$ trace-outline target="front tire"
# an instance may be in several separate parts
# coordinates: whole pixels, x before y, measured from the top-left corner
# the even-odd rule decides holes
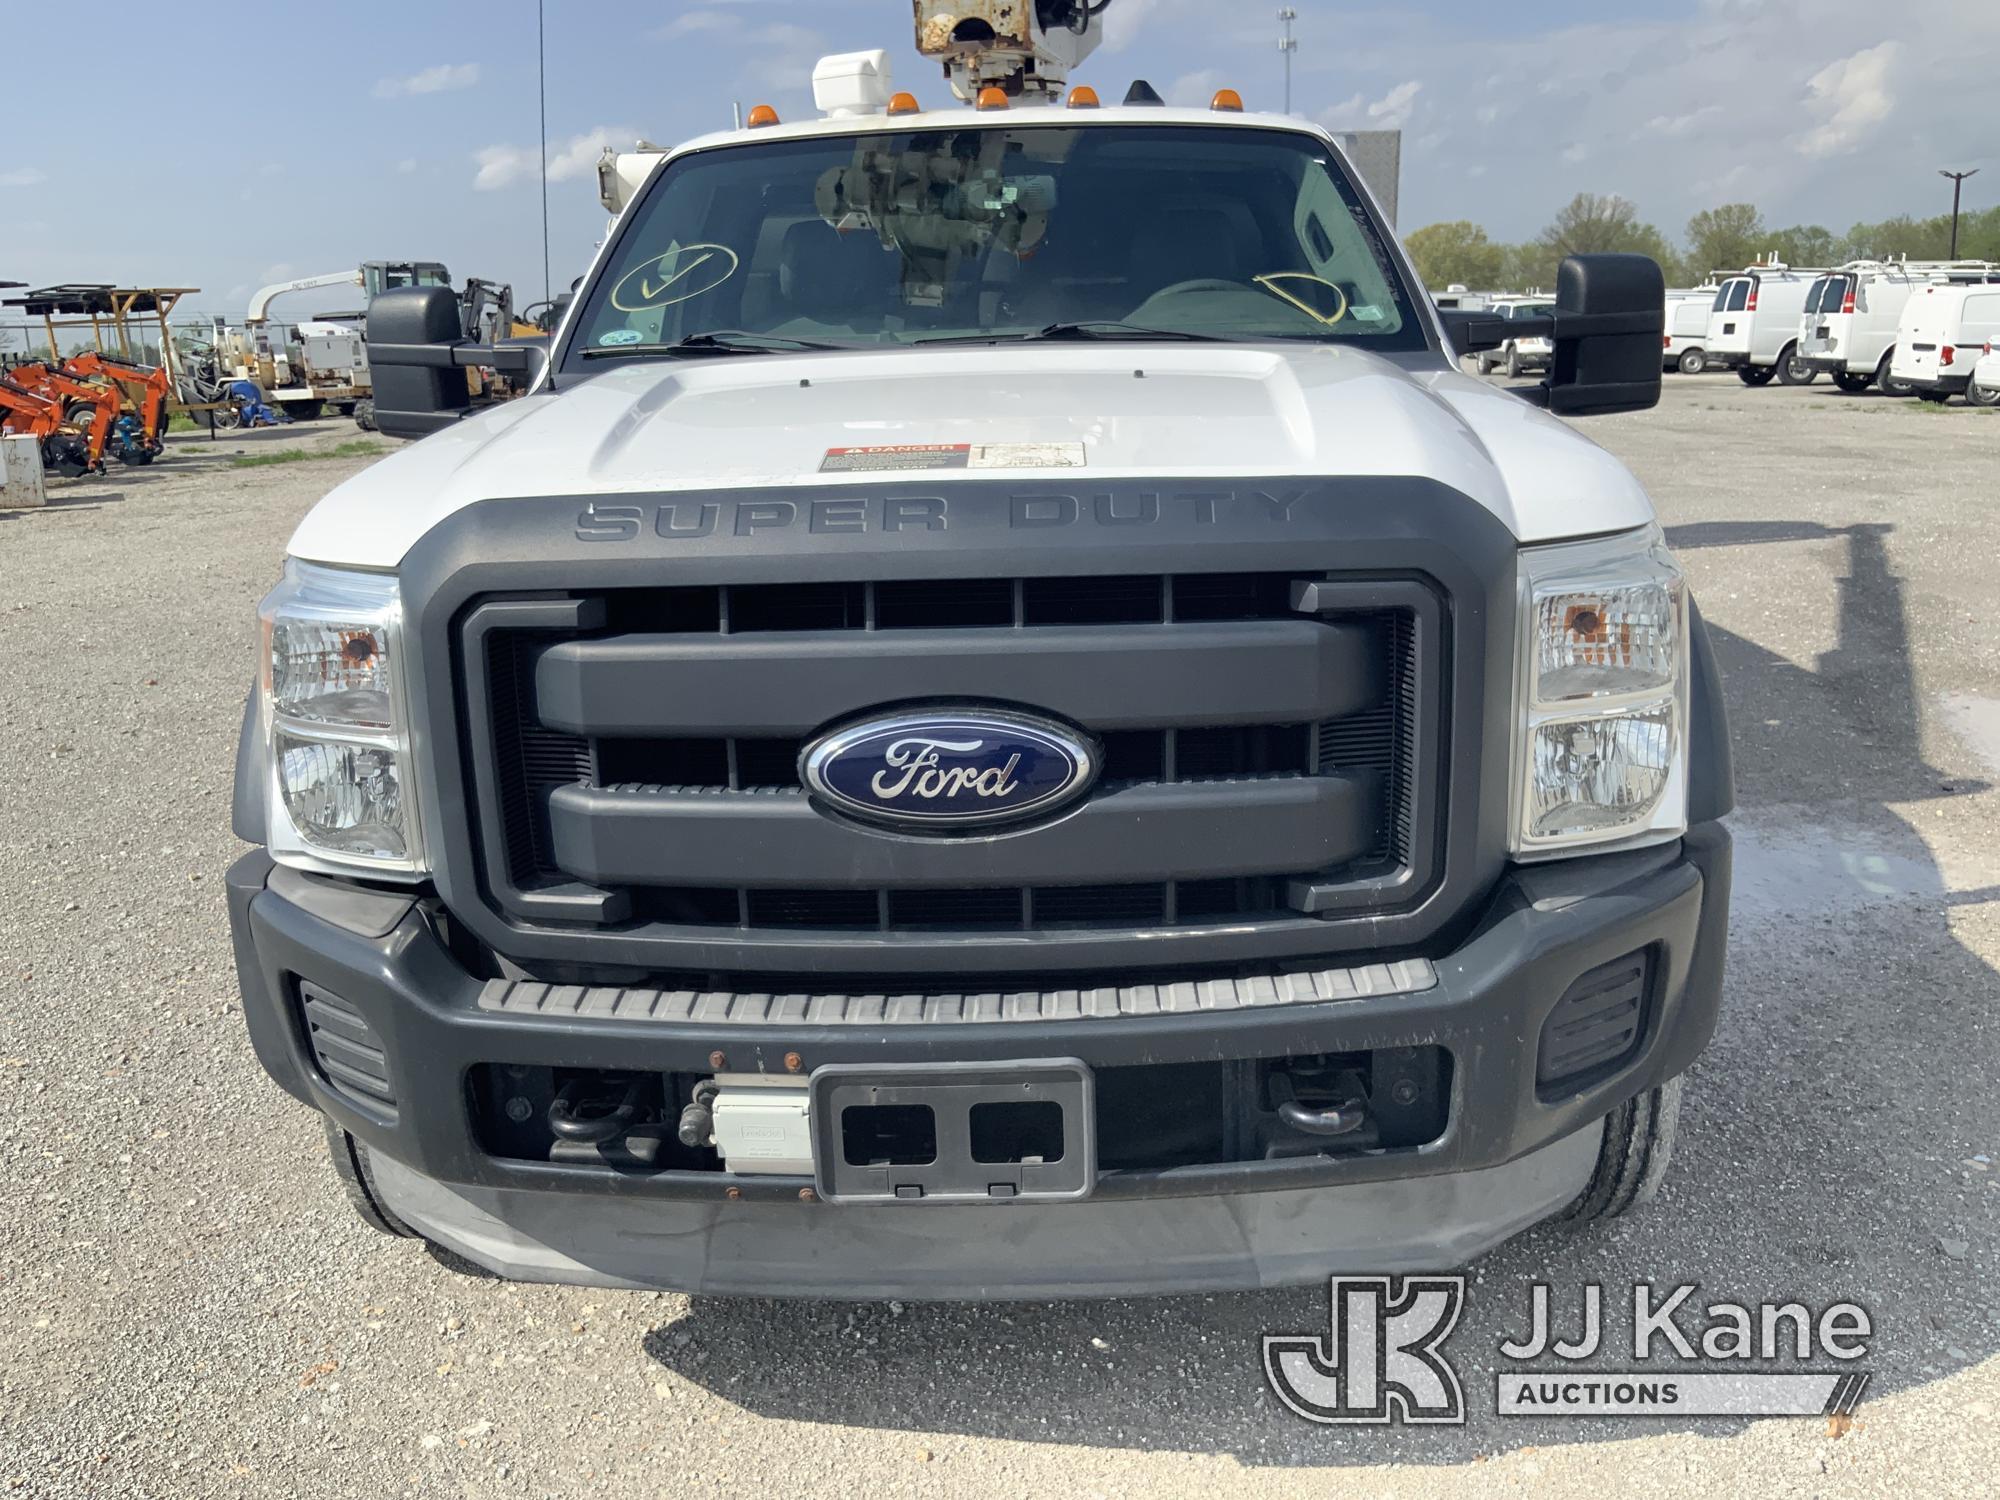
[[[1508,379],[1518,379],[1522,373],[1522,367],[1521,358],[1518,350],[1510,348],[1507,352],[1504,367],[1504,373]]]
[[[1868,389],[1874,382],[1874,376],[1850,371],[1838,371],[1833,374],[1833,381],[1838,389],[1848,394],[1858,394]]]
[[[370,1227],[385,1235],[402,1238],[416,1238],[416,1234],[383,1204],[376,1190],[366,1146],[328,1119],[324,1124],[328,1150],[335,1174],[356,1214]]]
[[[1707,367],[1706,352],[1698,347],[1684,351],[1679,358],[1677,368],[1683,375],[1698,375],[1704,373]]]
[[[1684,1081],[1678,1076],[1624,1104],[1605,1118],[1598,1160],[1588,1185],[1561,1217],[1579,1225],[1622,1217],[1654,1199],[1672,1159]]]
[[[1982,408],[1992,408],[2000,405],[2000,387],[1983,388],[1975,384],[1970,384],[1965,393],[1968,404]]]
[[[371,399],[364,399],[355,404],[352,414],[356,426],[362,431],[373,432],[377,430],[375,419],[375,402]]]
[[[1762,387],[1770,384],[1777,374],[1777,367],[1762,367],[1751,365],[1745,365],[1737,369],[1738,378],[1747,386]]]
[[[1818,378],[1818,371],[1807,364],[1798,356],[1795,345],[1789,345],[1781,353],[1776,367],[1780,382],[1787,386],[1804,386],[1812,384]]]

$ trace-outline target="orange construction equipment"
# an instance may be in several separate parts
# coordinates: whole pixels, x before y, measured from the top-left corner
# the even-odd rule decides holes
[[[163,448],[168,406],[174,391],[168,372],[163,367],[146,365],[89,349],[63,361],[61,373],[77,379],[98,379],[111,383],[114,388],[129,387],[135,392],[133,400],[139,428],[133,440],[113,445],[114,454],[129,463],[147,463]]]
[[[115,402],[99,402],[91,408],[89,429],[80,433],[70,422],[62,398],[13,380],[11,371],[0,374],[0,434],[32,436],[39,441],[44,468],[73,478],[102,468],[102,434],[99,423],[108,431],[107,410],[115,410]]]
[[[122,399],[114,386],[81,379],[37,361],[12,366],[6,376],[17,386],[57,403],[66,424],[84,430],[89,468],[101,470],[103,457],[122,411]]]

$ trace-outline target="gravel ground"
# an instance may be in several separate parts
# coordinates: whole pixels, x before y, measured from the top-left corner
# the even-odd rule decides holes
[[[1728,1004],[1719,1039],[1691,1076],[1678,1161],[1657,1206],[1610,1229],[1532,1232],[1482,1260],[1453,1348],[1474,1414],[1463,1429],[1325,1429],[1298,1422],[1263,1389],[1257,1336],[1325,1327],[1325,1290],[1062,1305],[797,1305],[512,1286],[458,1275],[413,1243],[380,1239],[352,1218],[325,1163],[317,1121],[264,1081],[238,1016],[219,877],[236,852],[226,807],[241,692],[253,669],[252,611],[300,514],[364,458],[233,469],[237,450],[327,447],[356,436],[345,423],[177,442],[158,467],[59,485],[48,511],[0,516],[6,815],[0,822],[0,879],[11,893],[0,971],[0,1493],[46,1496],[642,1495],[707,1490],[1122,1494],[1226,1489],[1256,1494],[1990,1494],[2000,1458],[2000,1317],[1994,1306],[2000,1203],[2000,660],[1992,474],[2000,416],[1714,378],[1672,378],[1661,410],[1588,426],[1649,483],[1694,577],[1727,673],[1743,809]],[[1497,1342],[1525,1330],[1526,1284],[1550,1278],[1572,1320],[1579,1283],[1700,1282],[1702,1298],[1858,1300],[1876,1317],[1868,1400],[1842,1437],[1821,1421],[1500,1420],[1491,1413]]]

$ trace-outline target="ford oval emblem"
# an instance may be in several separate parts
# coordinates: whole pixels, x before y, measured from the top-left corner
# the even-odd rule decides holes
[[[807,747],[802,759],[802,778],[810,791],[834,809],[858,819],[900,830],[950,832],[1011,823],[1053,812],[1084,794],[1099,773],[1101,757],[1094,742],[1053,720],[1000,710],[940,710],[873,718],[830,733]]]

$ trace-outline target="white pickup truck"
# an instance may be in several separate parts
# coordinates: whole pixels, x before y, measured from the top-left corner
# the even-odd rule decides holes
[[[883,87],[800,122],[763,112],[651,162],[546,352],[465,344],[448,290],[388,293],[368,316],[381,430],[419,440],[335,488],[299,526],[262,614],[268,648],[239,756],[230,910],[250,1038],[276,1083],[325,1116],[334,1163],[370,1224],[434,1241],[505,1277],[763,1295],[1029,1297],[1263,1285],[1460,1262],[1539,1219],[1616,1216],[1651,1197],[1670,1155],[1682,1079],[1717,1024],[1729,899],[1731,778],[1718,679],[1699,616],[1641,484],[1558,416],[1645,409],[1658,399],[1664,286],[1652,262],[1618,255],[1568,261],[1537,333],[1553,343],[1546,379],[1509,392],[1457,368],[1528,328],[1479,313],[1441,316],[1333,138],[1298,117],[1161,106],[1143,85],[1121,106],[984,87],[977,107],[926,108]],[[510,365],[534,386],[511,404],[470,409],[462,368]]]

